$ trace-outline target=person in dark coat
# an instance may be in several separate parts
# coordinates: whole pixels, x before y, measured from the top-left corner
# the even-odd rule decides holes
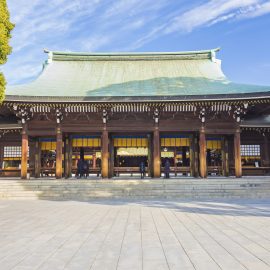
[[[167,159],[165,163],[164,171],[165,175],[165,178],[169,178],[170,170],[170,163],[168,159]]]
[[[89,164],[86,159],[85,161],[84,159],[83,164],[83,174],[86,179],[89,175]]]
[[[143,179],[145,175],[145,165],[143,161],[140,163],[140,169],[141,179]]]
[[[82,178],[83,176],[83,169],[84,161],[80,158],[77,163],[77,174],[79,178]]]

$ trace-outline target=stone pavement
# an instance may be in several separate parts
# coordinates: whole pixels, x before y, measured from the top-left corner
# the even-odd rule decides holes
[[[201,270],[224,269],[232,270],[241,269],[259,270],[264,269],[270,269],[270,200],[206,201],[120,201],[116,200],[104,201],[100,200],[87,202],[69,201],[8,201],[2,200],[0,204],[0,270],[12,269],[20,270],[37,269],[48,270],[67,269],[71,270],[80,269],[120,269],[131,270],[142,269],[182,269],[186,270],[195,269]]]

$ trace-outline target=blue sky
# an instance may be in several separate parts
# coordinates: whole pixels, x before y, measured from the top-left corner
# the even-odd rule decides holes
[[[16,84],[30,81],[38,75],[42,68],[42,64],[47,57],[43,52],[43,48],[60,51],[93,51],[97,52],[106,51],[175,51],[208,49],[222,47],[217,57],[222,60],[222,65],[224,72],[230,80],[237,82],[265,85],[270,85],[270,1],[260,0],[200,0],[196,1],[186,0],[46,0],[7,0],[12,20],[16,25],[11,42],[14,51],[10,56],[7,64],[2,68],[9,84]]]

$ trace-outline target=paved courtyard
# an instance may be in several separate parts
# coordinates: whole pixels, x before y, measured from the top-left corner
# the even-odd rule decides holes
[[[63,202],[51,201],[0,201],[0,270],[11,269],[23,270],[34,269],[52,270],[63,269],[126,269],[155,269],[203,269],[207,270],[216,269],[226,269],[230,270],[243,269],[259,270],[264,269],[270,269],[270,201],[246,201],[156,201],[152,202],[132,201],[97,201],[87,202],[67,201]]]

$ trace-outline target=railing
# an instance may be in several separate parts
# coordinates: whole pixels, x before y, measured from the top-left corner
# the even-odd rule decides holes
[[[21,169],[16,167],[12,167],[8,168],[0,169],[0,176],[3,177],[19,177],[21,173]]]
[[[51,176],[55,176],[56,168],[54,167],[41,167],[40,171],[40,175],[41,177],[48,176],[46,177]]]
[[[88,176],[90,174],[96,174],[98,176],[102,175],[101,174],[101,168],[99,167],[95,168],[89,168],[88,172]],[[77,168],[75,167],[72,168],[72,173],[76,175],[77,175]]]
[[[207,166],[208,175],[209,174],[222,175],[222,166]]]
[[[242,166],[242,172],[243,176],[252,176],[261,175],[261,176],[265,175],[269,175],[270,173],[270,167],[268,166],[257,167],[253,166]],[[230,167],[230,171],[231,175],[234,175],[235,171],[235,167]]]
[[[191,171],[191,168],[188,166],[184,166],[180,167],[170,167],[170,173],[174,173],[176,177],[179,173],[186,175],[190,175]],[[164,173],[165,170],[163,166],[161,169],[162,174],[163,173]]]
[[[6,168],[0,169],[0,176],[3,177],[20,177],[21,175],[21,168],[15,167],[10,167]],[[33,168],[27,168],[27,172],[31,174],[34,170]]]
[[[116,176],[120,176],[120,174],[131,174],[129,175],[133,176],[133,173],[140,173],[140,168],[138,167],[114,167],[114,174],[115,172]],[[148,167],[145,167],[145,171],[147,174],[148,170]]]

